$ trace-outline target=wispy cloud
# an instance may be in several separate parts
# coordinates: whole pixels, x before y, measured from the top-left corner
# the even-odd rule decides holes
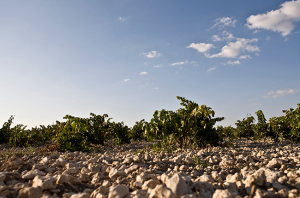
[[[121,17],[119,17],[119,20],[123,22],[125,21],[125,19]]]
[[[241,59],[245,59],[249,58],[250,60],[251,56],[249,55],[242,55],[238,58]]]
[[[217,41],[230,40],[235,39],[235,38],[232,33],[226,32],[228,31],[223,31],[222,35],[224,35],[223,38],[221,38],[217,35],[213,35],[212,38],[213,41]]]
[[[178,62],[170,64],[170,66],[182,65],[188,63],[187,59],[185,62]]]
[[[148,58],[152,58],[159,57],[162,55],[156,51],[152,51],[147,53],[141,52],[140,55],[143,55],[147,57]]]
[[[208,72],[212,72],[210,71],[217,69],[214,67],[210,68],[206,71]]]
[[[155,90],[159,89],[156,87],[152,89],[157,89]]]
[[[154,65],[156,66],[152,66],[155,68],[162,67],[162,65]]]
[[[235,58],[245,51],[251,52],[260,51],[260,49],[255,45],[251,45],[248,43],[256,42],[259,40],[257,39],[250,39],[240,38],[236,38],[236,41],[234,42],[230,42],[222,48],[220,53],[211,55],[207,54],[204,55],[209,58],[223,57],[230,58]]]
[[[218,18],[215,20],[215,24],[209,29],[217,27],[220,29],[224,28],[226,26],[230,26],[235,27],[236,20],[233,20],[233,17],[221,17],[223,18]]]
[[[300,1],[298,0],[296,1],[288,1],[280,5],[281,8],[277,9],[278,10],[273,10],[263,14],[251,15],[251,16],[247,18],[247,25],[249,29],[264,29],[273,31],[278,32],[280,32],[282,36],[286,36],[291,33],[294,28],[294,22],[299,21],[300,21]]]
[[[148,73],[146,72],[142,72],[138,75],[146,75]]]
[[[266,40],[270,40],[271,38],[271,37],[267,35]]]
[[[227,61],[225,64],[224,62],[225,66],[227,64],[234,65],[241,64],[240,61],[236,60],[237,61]]]
[[[204,53],[208,51],[212,48],[214,48],[214,45],[213,44],[199,43],[192,43],[188,46],[187,47],[187,48],[191,48],[195,49],[199,52]]]
[[[300,91],[300,89],[297,90],[293,89],[284,89],[286,90],[282,90],[272,91],[268,92],[266,96],[263,96],[263,98],[267,98],[271,97],[275,98],[291,94],[295,94],[296,93],[299,91]]]
[[[124,79],[124,82],[126,82],[130,80],[131,79]]]
[[[222,39],[217,35],[213,35],[212,38],[213,41],[221,41]]]
[[[196,62],[198,61],[191,61],[191,64],[195,65],[193,66],[197,66],[200,65]]]

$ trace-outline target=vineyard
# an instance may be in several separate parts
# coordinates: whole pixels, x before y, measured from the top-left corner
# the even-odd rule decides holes
[[[235,123],[236,127],[228,126],[229,127],[217,126],[217,123],[225,119],[224,117],[215,117],[215,113],[213,109],[204,105],[199,105],[182,97],[176,96],[181,103],[182,108],[175,111],[169,111],[164,109],[155,111],[150,122],[143,120],[137,122],[131,129],[122,122],[114,122],[109,118],[107,114],[101,115],[96,115],[91,113],[89,118],[81,118],[68,115],[64,116],[65,122],[56,121],[56,124],[46,126],[42,125],[27,130],[24,124],[18,124],[12,127],[14,116],[12,116],[5,122],[0,130],[0,143],[7,143],[12,146],[19,147],[38,146],[47,144],[55,146],[60,151],[90,151],[93,145],[105,145],[109,142],[113,142],[116,145],[127,144],[132,141],[141,140],[145,140],[149,142],[153,140],[160,140],[156,143],[151,145],[151,149],[171,151],[178,147],[199,148],[203,148],[207,146],[231,146],[236,139],[245,138],[254,140],[270,138],[276,142],[282,140],[289,140],[295,142],[300,142],[300,102],[295,109],[290,108],[284,116],[270,118],[268,122],[260,109],[256,113],[258,123],[254,124],[255,118],[252,116],[239,120]]]

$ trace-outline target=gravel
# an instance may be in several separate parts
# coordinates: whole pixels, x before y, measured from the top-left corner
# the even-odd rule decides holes
[[[27,197],[38,198],[42,197],[85,198],[164,198],[168,197],[173,198],[179,197],[184,198],[203,198],[266,197],[278,197],[289,198],[300,197],[300,145],[287,142],[275,143],[271,141],[266,142],[237,140],[233,147],[211,147],[193,150],[188,148],[178,149],[172,153],[167,153],[163,151],[155,152],[150,149],[148,142],[135,142],[131,144],[122,146],[110,146],[102,147],[100,152],[96,153],[70,152],[49,152],[39,156],[38,153],[27,154],[22,148],[17,149],[14,153],[26,153],[25,155],[16,154],[5,157],[5,153],[10,149],[7,145],[0,145],[0,198],[23,198]]]

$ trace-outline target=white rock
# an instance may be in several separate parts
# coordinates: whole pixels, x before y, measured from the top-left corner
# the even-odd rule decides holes
[[[136,190],[134,191],[129,195],[133,198],[145,198],[149,196],[150,195],[146,192],[148,191],[142,190]]]
[[[263,185],[266,180],[265,171],[262,167],[261,169],[257,170],[254,174],[250,175],[249,174],[244,182],[246,188],[252,186],[252,184],[255,184],[259,186]]]
[[[37,175],[33,180],[33,181],[32,187],[40,187],[44,190],[52,189],[56,188],[56,178],[48,176],[43,176]]]
[[[214,181],[214,180],[211,176],[207,174],[203,174],[203,175],[197,178],[196,181],[205,182],[213,183]]]
[[[125,173],[128,174],[138,169],[140,167],[138,165],[134,165],[130,167],[126,169],[125,168]]]
[[[52,164],[53,167],[60,166],[65,166],[66,162],[66,160],[60,157]]]
[[[226,190],[217,189],[213,195],[213,197],[211,198],[235,198],[236,196],[232,194],[231,195],[231,191],[230,193],[227,188]]]
[[[38,175],[43,176],[47,175],[46,174],[46,173],[37,169],[33,170],[31,170],[27,172],[27,173],[22,176],[22,178],[28,180],[28,179],[32,179],[36,176]]]
[[[164,185],[157,185],[154,189],[150,190],[149,197],[150,198],[175,198],[175,196],[171,189],[168,188]]]
[[[56,182],[57,184],[61,184],[66,183],[69,181],[69,175],[58,175]]]
[[[266,167],[271,168],[280,168],[283,163],[283,161],[279,159],[275,158],[274,158],[270,161],[269,162],[266,166]]]
[[[171,189],[174,194],[177,195],[184,195],[188,193],[188,189],[185,181],[182,177],[182,176],[177,173],[175,173],[171,178],[166,181],[166,186],[170,189]]]
[[[148,161],[152,159],[150,155],[149,154],[145,154],[144,159],[146,161]]]
[[[41,188],[39,187],[26,187],[24,188],[19,191],[18,198],[41,198],[43,194],[43,192]]]
[[[131,164],[133,160],[133,158],[132,157],[128,157],[124,159],[126,160],[123,161],[123,164]]]
[[[85,183],[90,181],[90,176],[89,175],[84,173],[80,173],[79,176],[79,177],[82,183],[83,181]]]
[[[6,178],[6,176],[4,172],[0,172],[0,181],[4,181]]]
[[[95,174],[101,171],[101,166],[99,165],[90,164],[89,163],[88,168],[92,173],[93,174]]]
[[[38,163],[45,165],[49,164],[50,161],[50,157],[45,157]]]
[[[62,173],[65,174],[76,174],[80,172],[80,170],[76,168],[68,168]]]
[[[124,176],[127,174],[123,171],[120,171],[115,168],[112,168],[109,173],[109,177],[112,179],[114,179],[119,176]]]
[[[104,176],[103,177],[102,173],[98,173],[100,172],[96,173],[95,176],[94,174],[92,179],[91,182],[92,184],[96,184],[96,183],[100,182],[100,181]]]
[[[147,190],[149,188],[154,189],[156,185],[160,184],[161,183],[157,180],[151,179],[145,182],[144,183],[142,186],[143,191],[144,190]]]
[[[124,185],[120,184],[122,185],[118,185],[116,186],[110,187],[109,191],[108,198],[124,198],[126,196],[130,194],[129,191],[128,187]]]
[[[104,186],[101,186],[99,187],[92,192],[91,197],[92,198],[97,198],[95,197],[99,194],[106,195],[108,193],[109,189],[108,188]]]
[[[87,193],[76,193],[78,194],[74,194],[69,198],[90,198],[90,195]]]
[[[141,160],[140,156],[135,155],[133,158],[133,161],[139,163],[143,162],[142,161],[142,158]]]
[[[220,166],[225,167],[229,167],[234,166],[235,161],[233,161],[235,160],[229,157],[230,156],[226,156],[224,157],[223,157],[221,162],[219,164]]]
[[[104,180],[102,184],[102,185],[106,187],[110,187],[112,185],[110,181],[108,180]]]
[[[203,198],[211,198],[214,192],[214,188],[213,187],[210,183],[204,182],[196,182],[194,183],[195,189],[195,190],[199,192],[200,196]]]

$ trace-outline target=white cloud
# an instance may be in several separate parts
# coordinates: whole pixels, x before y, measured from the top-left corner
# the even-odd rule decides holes
[[[199,43],[192,43],[188,46],[187,47],[187,48],[191,48],[195,49],[199,52],[204,53],[208,51],[215,46],[213,44]]]
[[[146,72],[141,72],[140,75],[144,75],[148,73]]]
[[[242,55],[238,58],[241,59],[245,59],[249,58],[250,60],[251,56],[249,55]]]
[[[223,33],[222,34],[226,36],[223,36],[223,38],[218,37],[217,35],[213,35],[212,38],[213,41],[217,41],[228,40],[236,39],[235,38],[232,33],[226,32],[228,31],[223,31]]]
[[[222,39],[216,35],[213,35],[212,38],[213,41],[221,41]]]
[[[300,92],[300,89],[297,90],[293,89],[284,89],[286,90],[282,90],[272,91],[268,92],[266,96],[263,96],[263,98],[267,98],[271,97],[275,98],[283,96],[290,94],[294,94],[298,92],[299,90]]]
[[[187,59],[185,62],[178,62],[170,64],[170,66],[182,65],[188,63]]]
[[[271,38],[271,37],[267,35],[266,40],[270,40]]]
[[[130,80],[131,79],[124,79],[124,82],[126,82]]]
[[[230,26],[235,27],[236,20],[232,20],[234,19],[231,17],[222,17],[224,18],[219,18],[215,20],[216,23],[210,28],[218,27],[220,29],[225,27],[226,26]]]
[[[148,58],[153,58],[161,56],[161,54],[156,51],[152,51],[147,53],[141,52],[140,55],[144,55]]]
[[[125,19],[121,17],[119,17],[119,20],[123,22],[125,21]]]
[[[240,55],[240,53],[244,52],[245,51],[251,52],[260,51],[260,49],[256,46],[251,45],[248,43],[257,42],[257,39],[253,39],[237,38],[237,41],[235,42],[230,42],[222,48],[220,53],[211,55],[207,54],[206,53],[206,57],[211,58],[220,57],[235,58]]]
[[[152,89],[157,89],[155,90],[159,89],[156,87]]]
[[[216,69],[217,68],[213,67],[211,68],[210,68],[206,71],[209,72]]]
[[[256,33],[260,32],[260,30],[256,30],[251,33]]]
[[[191,64],[195,65],[193,66],[197,66],[200,65],[196,62],[198,61],[191,61]]]
[[[159,67],[163,67],[160,65],[156,65],[152,67],[158,68]]]
[[[224,64],[231,64],[232,65],[241,64],[240,61],[236,60],[237,61],[228,61]]]
[[[298,21],[300,21],[300,0],[296,0],[298,1],[288,1],[280,5],[281,7],[280,9],[274,10],[271,11],[263,14],[253,15],[247,18],[247,24],[246,24],[249,28],[250,29],[262,29],[271,30],[276,32],[280,32],[282,36],[285,36],[291,33],[291,32],[294,28],[294,26],[293,22]]]

